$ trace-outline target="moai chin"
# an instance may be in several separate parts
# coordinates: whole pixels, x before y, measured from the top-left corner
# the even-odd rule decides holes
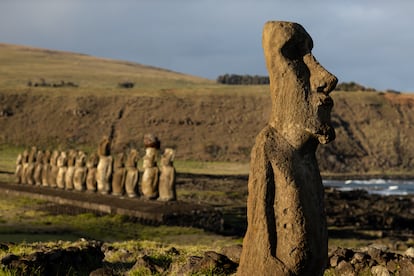
[[[166,148],[161,156],[160,165],[159,191],[159,196],[158,200],[165,201],[176,201],[176,187],[175,182],[176,178],[175,169],[173,165],[175,154],[175,150],[171,148]]]
[[[271,21],[265,24],[263,32],[263,48],[270,80],[270,88],[272,107],[269,123],[258,135],[251,154],[251,163],[248,185],[248,193],[247,212],[248,228],[243,241],[243,249],[237,275],[323,275],[327,259],[327,234],[326,217],[324,209],[324,191],[315,153],[318,143],[325,144],[335,139],[335,133],[330,121],[330,113],[334,102],[328,95],[336,87],[337,79],[320,65],[311,52],[313,44],[311,37],[302,26],[296,23]]]

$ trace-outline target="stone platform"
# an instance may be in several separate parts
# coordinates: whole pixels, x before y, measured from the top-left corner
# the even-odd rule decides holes
[[[167,202],[148,200],[139,197],[135,198],[120,197],[88,192],[69,191],[55,188],[35,186],[11,184],[0,182],[0,193],[18,196],[22,196],[49,201],[63,205],[68,205],[98,213],[109,214],[116,214],[125,215],[145,224],[158,225],[165,225],[186,226],[200,228],[210,231],[219,232],[223,229],[223,220],[221,212],[215,209],[210,206],[178,201]]]

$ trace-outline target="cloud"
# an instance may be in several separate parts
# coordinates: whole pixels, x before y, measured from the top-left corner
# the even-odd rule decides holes
[[[214,79],[217,75],[228,73],[266,74],[261,45],[261,35],[263,24],[268,20],[282,20],[300,22],[314,39],[314,54],[327,69],[338,75],[341,81],[355,81],[380,89],[393,88],[399,90],[414,91],[414,85],[411,80],[413,54],[410,48],[414,41],[412,14],[414,1],[359,1],[355,0],[345,1],[310,0],[298,1],[245,0],[207,1],[177,0],[140,1],[128,0],[121,1],[97,0],[37,0],[2,0],[0,4],[0,37],[5,42],[80,52],[104,57],[124,59]]]

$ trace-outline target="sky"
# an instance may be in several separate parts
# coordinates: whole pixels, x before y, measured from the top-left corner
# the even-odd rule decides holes
[[[392,89],[403,92],[414,92],[414,82],[413,78],[414,44],[414,0],[291,0],[116,0],[0,0],[0,42],[82,53],[101,57],[125,60],[163,68],[187,74],[213,79],[222,74],[236,74],[267,75],[261,42],[262,29],[265,22],[271,20],[293,21],[301,24],[313,38],[314,44],[313,53],[323,66],[338,77],[340,83],[353,81],[378,90]]]

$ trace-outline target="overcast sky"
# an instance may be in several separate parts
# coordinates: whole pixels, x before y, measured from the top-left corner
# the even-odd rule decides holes
[[[226,73],[267,75],[261,45],[261,34],[264,23],[269,20],[295,21],[303,25],[314,40],[314,54],[325,67],[339,78],[340,82],[354,81],[379,90],[390,89],[414,93],[413,67],[414,55],[414,0],[342,0],[209,0],[61,0],[0,0],[0,42],[18,44],[83,53],[103,57],[126,60],[159,67],[212,79]]]

